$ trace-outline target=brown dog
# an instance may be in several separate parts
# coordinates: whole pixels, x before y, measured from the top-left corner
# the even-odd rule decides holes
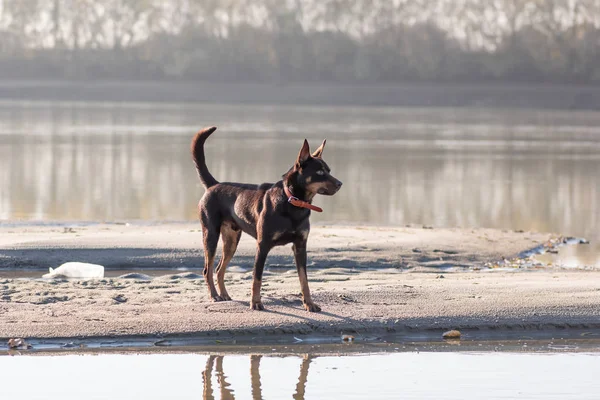
[[[306,266],[306,247],[310,226],[309,222],[310,210],[322,211],[310,203],[316,194],[334,195],[343,184],[330,174],[330,169],[321,157],[326,141],[311,155],[306,139],[294,165],[277,183],[259,185],[236,183],[219,183],[209,172],[205,162],[204,142],[217,128],[212,126],[196,134],[190,146],[200,179],[206,191],[199,203],[199,213],[202,226],[205,257],[205,264],[203,272],[211,298],[215,301],[231,300],[224,285],[224,276],[227,265],[236,251],[242,231],[257,239],[257,250],[254,264],[251,309],[265,310],[261,300],[260,291],[264,265],[269,251],[276,246],[293,243],[293,250],[302,291],[304,308],[308,311],[315,312],[320,311],[320,307],[312,302],[307,279]],[[219,235],[223,238],[223,255],[216,269],[218,293],[213,280],[213,267]]]

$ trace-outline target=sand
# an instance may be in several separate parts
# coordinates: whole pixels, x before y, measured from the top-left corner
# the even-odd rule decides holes
[[[201,268],[203,264],[202,239],[199,223],[138,224],[48,225],[10,224],[0,224],[0,268],[42,268],[55,267],[67,261],[79,261],[100,264],[108,268],[129,269],[158,268]],[[309,265],[320,267],[390,267],[417,270],[436,268],[468,268],[480,266],[484,263],[515,256],[524,251],[547,241],[555,235],[541,233],[505,231],[489,229],[431,229],[420,227],[390,228],[372,227],[318,226],[312,228],[308,245]],[[244,234],[231,265],[252,267],[255,251],[255,240]],[[273,249],[269,256],[268,266],[294,266],[290,245]]]
[[[0,337],[61,338],[145,335],[180,335],[261,337],[276,334],[338,334],[342,332],[396,332],[459,329],[495,330],[584,328],[600,329],[600,283],[597,272],[529,268],[498,271],[486,267],[506,258],[512,258],[552,238],[550,234],[479,229],[424,229],[420,227],[389,228],[323,226],[313,228],[309,242],[309,279],[314,301],[322,307],[322,313],[308,313],[302,309],[297,276],[289,247],[278,248],[269,259],[263,285],[265,312],[249,311],[253,239],[245,237],[226,277],[226,284],[233,301],[217,303],[210,301],[199,269],[202,265],[201,235],[196,224],[109,224],[54,226],[3,224],[0,228],[0,268],[44,268],[68,261],[81,261],[102,264],[108,269],[125,268],[143,272],[147,268],[195,268],[188,272],[179,272],[150,279],[54,280],[50,281],[0,278]]]

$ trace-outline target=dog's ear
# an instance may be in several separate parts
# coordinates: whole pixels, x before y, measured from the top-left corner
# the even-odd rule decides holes
[[[321,158],[322,156],[323,151],[326,144],[326,138],[323,142],[316,150],[312,155],[312,157],[317,158]]]
[[[302,147],[298,155],[297,161],[296,162],[296,166],[298,167],[304,163],[306,161],[307,161],[310,156],[310,150],[309,145],[307,140],[305,139]]]

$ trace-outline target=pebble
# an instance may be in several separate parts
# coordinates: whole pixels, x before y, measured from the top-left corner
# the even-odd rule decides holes
[[[459,339],[461,336],[461,332],[457,330],[449,330],[451,331],[444,332],[441,336],[445,339]]]

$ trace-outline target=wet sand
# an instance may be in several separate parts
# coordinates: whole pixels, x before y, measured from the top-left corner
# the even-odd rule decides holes
[[[460,229],[386,228],[325,226],[313,228],[309,244],[309,279],[314,301],[321,305],[323,313],[308,313],[302,309],[297,275],[292,266],[291,250],[287,247],[277,249],[269,259],[263,283],[263,299],[267,312],[249,311],[251,273],[247,267],[252,263],[254,244],[251,238],[245,237],[226,277],[226,285],[234,301],[216,303],[209,301],[203,278],[193,272],[183,272],[147,280],[116,278],[89,281],[0,279],[0,337],[52,338],[191,334],[201,336],[229,336],[260,337],[282,334],[338,334],[342,331],[375,332],[408,332],[452,329],[503,330],[525,330],[577,328],[600,329],[600,289],[596,272],[547,269],[503,271],[485,268],[505,258],[512,258],[552,238],[550,234],[479,229]],[[0,267],[5,268],[27,268],[54,267],[65,261],[84,261],[102,264],[109,268],[197,268],[202,265],[201,236],[197,224],[118,225],[114,224],[51,226],[4,224],[0,228]],[[469,270],[473,272],[439,272],[446,267],[456,271]]]

